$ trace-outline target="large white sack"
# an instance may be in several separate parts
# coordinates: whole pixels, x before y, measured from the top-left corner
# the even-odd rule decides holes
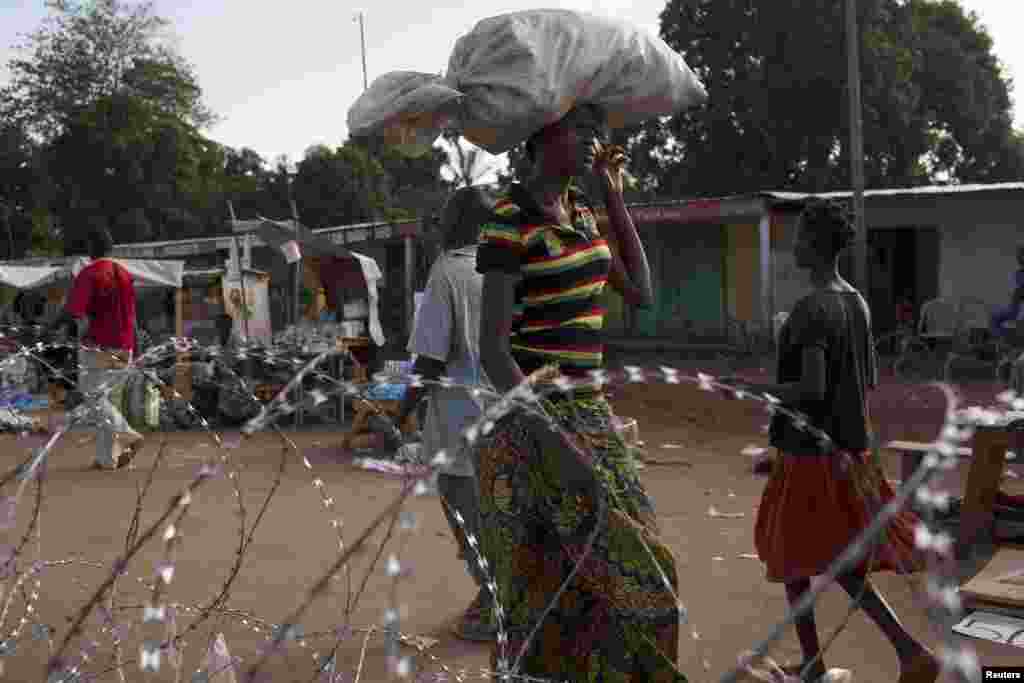
[[[605,107],[612,128],[638,123],[653,117],[671,115],[704,102],[708,96],[702,84],[682,58],[660,38],[630,23],[574,11],[543,9],[501,15],[481,21],[455,44],[445,76],[409,71],[391,72],[376,79],[347,112],[350,135],[379,134],[413,154],[429,148],[447,125],[457,128],[468,140],[493,154],[500,154],[561,117],[575,105],[587,103]]]

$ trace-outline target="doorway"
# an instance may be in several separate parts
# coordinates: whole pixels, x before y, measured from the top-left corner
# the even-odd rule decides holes
[[[922,304],[938,295],[939,251],[939,234],[936,227],[899,227],[868,230],[868,299],[872,312],[873,326],[877,337],[898,327],[898,305],[904,300],[912,305],[916,316]]]

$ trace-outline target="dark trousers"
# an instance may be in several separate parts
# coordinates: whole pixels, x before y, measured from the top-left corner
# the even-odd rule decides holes
[[[477,540],[478,548],[480,541],[480,512],[478,486],[476,477],[458,476],[439,474],[437,482],[443,511],[459,547],[458,556],[466,562],[469,574],[481,589],[486,601],[490,602],[490,593],[483,588],[487,580],[479,567],[478,556],[466,539],[466,533],[472,534]],[[462,526],[457,522],[453,514],[457,509],[463,520]]]

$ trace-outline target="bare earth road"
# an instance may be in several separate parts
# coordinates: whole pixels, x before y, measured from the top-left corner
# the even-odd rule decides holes
[[[683,630],[679,667],[693,681],[714,681],[735,662],[737,653],[765,636],[786,610],[782,587],[765,582],[753,548],[753,523],[764,479],[753,474],[743,447],[764,443],[765,412],[756,405],[726,401],[686,385],[642,384],[617,389],[612,395],[618,414],[637,418],[645,448],[644,480],[657,504],[664,535],[678,557],[682,596],[691,620]],[[136,662],[125,664],[126,681],[190,681],[212,632],[224,632],[231,653],[251,665],[264,634],[252,630],[263,622],[278,622],[296,608],[339,553],[338,533],[330,522],[338,518],[345,541],[350,541],[396,497],[401,485],[397,478],[355,469],[335,448],[337,432],[290,433],[313,465],[312,472],[290,453],[278,488],[245,553],[240,574],[231,587],[227,608],[256,616],[245,625],[238,614],[213,618],[189,636],[180,680],[164,659],[159,673],[143,675]],[[107,570],[77,564],[45,569],[35,614],[62,639],[71,616],[84,605],[123,549],[140,484],[166,435],[165,461],[143,506],[142,529],[147,528],[196,473],[212,442],[198,434],[151,435],[134,471],[86,472],[93,445],[77,432],[57,447],[45,480],[40,516],[42,560],[51,561],[79,557],[102,564]],[[384,560],[394,552],[408,574],[397,583],[402,633],[432,639],[424,653],[404,645],[420,670],[463,672],[476,681],[489,660],[487,647],[459,642],[449,635],[446,624],[473,598],[473,587],[458,560],[436,498],[419,498],[407,504],[419,522],[415,532],[395,530],[351,617],[356,631],[339,645],[337,667],[352,682],[362,657],[361,681],[387,681],[384,639],[358,630],[381,624],[394,584],[384,571]],[[182,528],[183,540],[166,600],[199,609],[220,592],[242,541],[232,479],[213,479],[198,491]],[[270,659],[266,670],[273,682],[314,681],[315,656],[329,652],[335,641],[314,635],[343,621],[347,596],[357,592],[383,534],[376,534],[369,550],[354,561],[351,594],[342,576],[301,620],[307,640]],[[934,439],[944,409],[937,391],[887,384],[872,400],[884,438]],[[876,630],[857,614],[831,648],[827,663],[853,669],[857,683],[890,683],[897,679],[896,657]],[[277,478],[283,450],[273,434],[261,434],[233,451],[248,531]],[[140,639],[162,636],[162,627],[139,624],[148,593],[139,580],[151,581],[162,552],[159,533],[129,566],[127,576],[118,584],[116,619],[133,624],[125,643],[124,660],[137,660]],[[932,643],[938,639],[924,613],[920,579],[880,575],[877,581],[913,631]],[[45,640],[22,639],[15,654],[0,658],[8,681],[42,681],[48,652]],[[824,595],[817,616],[823,636],[841,622],[849,603],[834,585]],[[983,665],[1024,662],[1021,651],[973,641]],[[110,668],[111,636],[100,634],[98,616],[93,616],[86,631],[101,642],[99,659],[88,670]],[[27,527],[35,495],[29,488],[5,542],[16,542]],[[4,472],[24,457],[25,444],[5,435],[0,441]],[[799,651],[791,629],[771,654],[779,661],[799,661]],[[18,596],[3,626],[5,635],[23,614],[24,601]],[[312,481],[319,477],[335,506],[327,510]],[[185,610],[176,617],[180,630],[196,615]],[[711,507],[743,517],[710,518]],[[899,475],[894,457],[885,463],[892,478]],[[948,486],[959,487],[962,471],[947,479]],[[1024,492],[1017,481],[1008,481],[1006,490]],[[979,387],[978,396],[993,396],[993,387]],[[95,680],[119,681],[112,671]]]

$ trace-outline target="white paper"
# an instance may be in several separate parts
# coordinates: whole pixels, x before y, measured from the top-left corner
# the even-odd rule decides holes
[[[1024,648],[1024,619],[982,611],[976,611],[969,615],[952,627],[953,631],[964,636],[986,640],[992,642]]]
[[[377,346],[383,346],[386,341],[380,321],[379,308],[378,281],[382,280],[382,273],[376,261],[369,257],[355,252],[351,252],[360,264],[363,275],[366,282],[369,301],[369,333],[371,338]]]
[[[243,279],[240,273],[233,277],[226,275],[222,281],[222,289],[226,310],[233,319],[233,332],[241,339],[246,339],[246,329],[248,333],[248,341],[255,341],[265,344],[270,344],[272,340],[272,332],[270,316],[269,295],[267,281],[252,274],[244,277],[244,305],[249,309],[250,317],[246,321],[233,298],[233,292],[243,293]]]

